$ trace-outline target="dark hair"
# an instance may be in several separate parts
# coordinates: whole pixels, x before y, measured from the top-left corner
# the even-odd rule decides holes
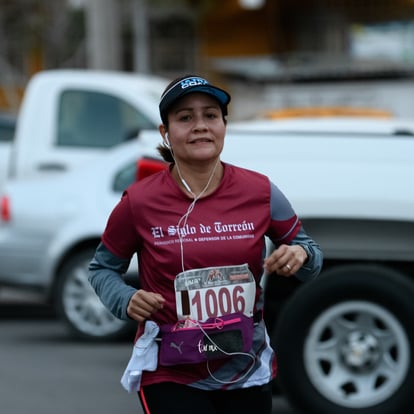
[[[206,80],[196,75],[188,74],[175,79],[169,83],[161,95],[160,108],[160,114],[163,124],[168,132],[168,113],[170,109],[180,98],[193,91],[195,92],[199,91],[208,94],[217,100],[220,106],[224,123],[227,124],[227,106],[231,98],[227,92],[211,84]],[[166,162],[175,162],[170,148],[163,143],[156,146],[159,153]],[[179,83],[183,80],[181,87]],[[185,82],[185,89],[183,85]]]
[[[156,148],[158,152],[164,160],[165,161],[170,163],[174,163],[175,161],[171,152],[170,148],[167,147],[164,143],[160,143]]]

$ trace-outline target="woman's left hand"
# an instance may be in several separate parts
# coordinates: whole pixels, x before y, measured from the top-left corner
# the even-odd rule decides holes
[[[280,275],[285,277],[289,277],[293,275],[302,267],[305,262],[307,258],[307,254],[305,250],[299,245],[287,245],[283,244],[273,251],[264,261],[264,268],[267,273],[272,273],[274,272]]]

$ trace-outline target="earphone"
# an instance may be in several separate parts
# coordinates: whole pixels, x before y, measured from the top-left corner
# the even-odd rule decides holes
[[[187,182],[184,179],[181,174],[178,163],[176,163],[177,171],[181,181],[184,186],[193,196],[193,200],[187,210],[185,214],[182,215],[178,222],[177,227],[178,229],[183,228],[186,226],[188,218],[194,208],[196,203],[203,195],[207,190],[213,178],[218,164],[221,158],[217,158],[216,164],[211,172],[210,176],[206,185],[201,192],[197,195],[193,193]],[[182,271],[185,272],[184,259],[184,249],[183,236],[179,230],[178,232],[178,237],[180,245],[181,261]]]
[[[171,149],[171,145],[168,137],[168,132],[165,133],[165,138],[166,146],[170,149]]]

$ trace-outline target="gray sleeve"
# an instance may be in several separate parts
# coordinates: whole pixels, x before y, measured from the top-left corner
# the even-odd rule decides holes
[[[290,244],[295,245],[300,245],[304,248],[308,255],[308,259],[302,267],[296,274],[297,278],[302,281],[309,281],[313,279],[318,276],[322,269],[323,261],[323,254],[319,246],[313,239],[309,237],[305,231],[303,225]]]
[[[127,285],[123,279],[122,275],[128,270],[130,259],[122,259],[114,255],[100,242],[94,256],[89,265],[89,281],[99,298],[112,314],[120,319],[126,320],[129,319],[126,311],[130,299],[137,290],[131,286]]]

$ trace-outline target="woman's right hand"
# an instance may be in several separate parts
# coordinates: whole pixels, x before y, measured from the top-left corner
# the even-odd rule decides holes
[[[142,289],[140,289],[132,296],[128,304],[127,311],[128,316],[133,319],[139,322],[143,322],[148,319],[155,312],[163,308],[165,300],[162,295],[152,292],[148,292]]]

